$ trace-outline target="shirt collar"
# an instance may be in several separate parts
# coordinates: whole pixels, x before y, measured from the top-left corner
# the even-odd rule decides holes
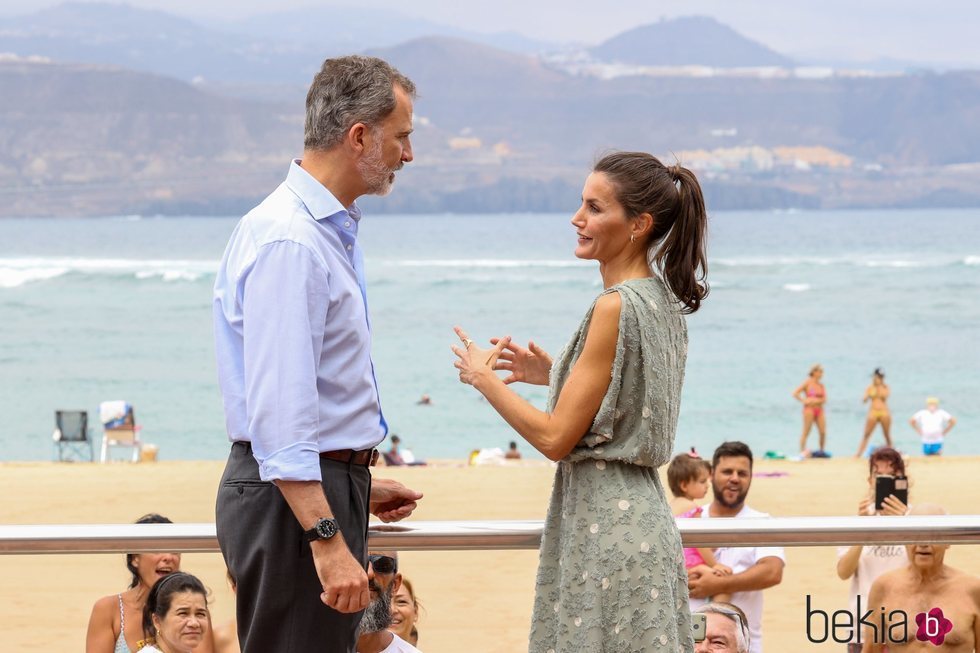
[[[353,219],[354,232],[361,216],[360,210],[355,202],[345,208],[337,198],[322,184],[300,166],[301,159],[294,159],[290,165],[286,180],[286,184],[302,201],[314,219],[318,221],[326,219],[337,227],[344,227],[346,222]]]

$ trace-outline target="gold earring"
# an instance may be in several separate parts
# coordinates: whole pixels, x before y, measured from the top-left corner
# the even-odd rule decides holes
[[[635,242],[635,234],[631,234],[630,238],[630,242],[633,243]]]

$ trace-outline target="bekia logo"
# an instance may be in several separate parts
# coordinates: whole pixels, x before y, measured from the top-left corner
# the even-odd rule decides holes
[[[915,620],[918,627],[916,634],[916,639],[923,642],[928,641],[934,645],[939,646],[943,644],[946,636],[952,629],[952,622],[945,617],[941,608],[937,607],[931,609],[928,613],[920,613],[916,615]]]
[[[806,595],[806,637],[812,643],[823,643],[830,639],[841,644],[854,642],[861,644],[868,639],[877,645],[909,641],[909,616],[904,610],[888,610],[881,606],[877,611],[870,609],[862,611],[862,597],[858,594],[856,614],[845,609],[828,612],[812,607],[811,596]],[[913,618],[916,625],[915,639],[921,642],[928,642],[937,647],[943,644],[946,636],[953,628],[952,622],[946,618],[941,608],[935,607],[926,612],[917,613]]]

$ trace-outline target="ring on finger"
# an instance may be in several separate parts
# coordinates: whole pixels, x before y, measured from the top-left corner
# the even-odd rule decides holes
[[[464,338],[463,341],[465,347],[468,348],[472,345],[474,341],[473,340],[469,338]]]

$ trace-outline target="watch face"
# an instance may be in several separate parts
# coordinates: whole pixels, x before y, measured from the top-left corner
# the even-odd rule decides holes
[[[337,527],[334,520],[324,518],[317,522],[315,526],[315,530],[321,539],[328,539],[335,535],[337,531]]]

